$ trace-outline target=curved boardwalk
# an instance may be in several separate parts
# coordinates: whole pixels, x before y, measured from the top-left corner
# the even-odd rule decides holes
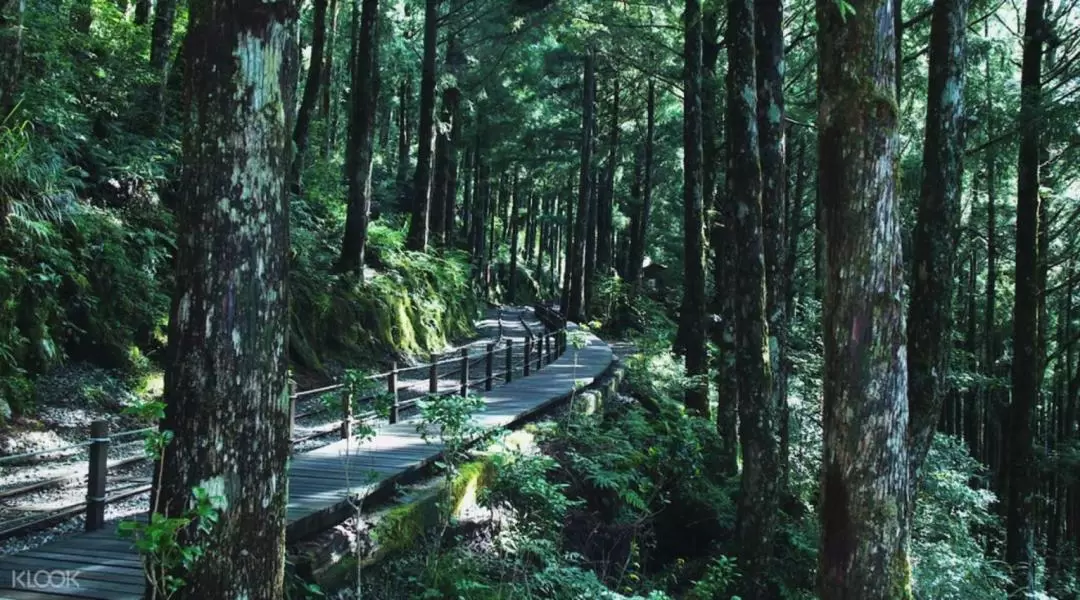
[[[408,418],[396,424],[379,426],[377,437],[357,449],[355,441],[343,440],[294,457],[289,467],[288,539],[296,540],[340,523],[353,513],[349,499],[391,497],[397,484],[412,478],[440,455],[439,443],[427,443],[416,430],[416,421]],[[99,531],[70,536],[28,551],[0,557],[0,600],[56,600],[79,598],[110,600],[142,600],[144,588],[139,558],[128,541],[117,538],[113,524]],[[577,381],[592,383],[608,369],[613,359],[611,347],[593,335],[585,333],[585,346],[578,351],[571,342],[563,355],[534,373],[478,395],[484,399],[486,408],[474,418],[484,428],[510,427],[570,397]],[[578,329],[573,323],[567,329]]]

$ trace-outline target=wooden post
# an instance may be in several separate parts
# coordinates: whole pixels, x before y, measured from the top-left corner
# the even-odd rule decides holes
[[[463,347],[461,350],[462,359],[460,379],[460,388],[459,392],[460,396],[464,398],[468,395],[469,377],[469,352],[468,347]]]
[[[429,368],[429,394],[435,395],[438,394],[439,379],[438,376],[438,357],[432,353],[431,358],[431,364]]]
[[[542,336],[539,338],[537,338],[536,345],[536,370],[539,371],[543,366],[542,359],[543,361],[543,345],[544,337]]]
[[[353,405],[353,401],[352,394],[347,391],[343,391],[341,398],[342,398],[343,419],[341,424],[340,433],[341,439],[349,439],[352,437]]]
[[[505,377],[505,382],[510,383],[513,379],[513,339],[506,339],[506,345],[505,366],[506,370]]]
[[[530,375],[531,365],[531,354],[532,338],[531,333],[527,333],[524,342],[524,357],[523,376],[526,377]]]
[[[486,362],[486,373],[485,388],[487,391],[491,391],[493,387],[493,358],[495,350],[495,343],[487,343]]]
[[[108,448],[110,443],[108,422],[104,420],[96,420],[91,423],[90,432],[91,443],[89,453],[89,469],[88,480],[87,509],[85,521],[85,530],[89,532],[101,529],[104,523],[104,514],[106,495]]]
[[[394,424],[398,422],[399,416],[399,407],[397,387],[398,372],[397,363],[392,361],[391,370],[388,376],[388,383],[387,385],[388,391],[391,396],[391,403],[389,415],[389,423]]]
[[[547,364],[554,362],[554,357],[552,351],[552,336],[556,334],[550,332],[545,338],[545,349],[547,356]]]

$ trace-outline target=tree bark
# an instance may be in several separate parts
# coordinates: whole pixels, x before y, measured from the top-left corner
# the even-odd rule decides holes
[[[764,316],[767,322],[767,337],[764,348],[758,348],[755,363],[760,362],[761,353],[768,352],[769,362],[771,403],[775,408],[771,413],[774,424],[768,435],[776,435],[775,419],[778,413],[786,415],[787,382],[782,365],[786,359],[788,322],[785,288],[785,242],[786,152],[784,86],[784,55],[783,6],[781,0],[760,0],[755,5],[757,13],[755,32],[757,85],[757,121],[760,151],[761,195],[761,231],[755,234],[763,237],[765,278],[761,285],[765,290]],[[770,473],[778,483],[780,474],[778,450],[774,450],[777,471]],[[756,376],[761,377],[761,366],[756,364],[753,368]],[[759,340],[751,339],[750,344],[756,344]],[[757,283],[748,282],[756,289]]]
[[[508,279],[509,286],[508,293],[508,301],[511,305],[515,304],[518,281],[517,269],[518,271],[519,236],[521,193],[522,195],[521,184],[518,178],[518,168],[516,165],[513,169],[513,177],[511,185],[511,212],[509,222],[511,232],[510,251],[510,271]]]
[[[962,187],[964,144],[963,120],[965,115],[963,99],[968,0],[935,0],[931,26],[929,79],[923,161],[923,176],[913,248],[914,253],[912,294],[909,307],[908,368],[910,412],[909,449],[912,489],[918,488],[921,466],[929,450],[945,397],[948,393],[949,353],[952,341],[955,258],[958,251]],[[908,508],[914,510],[914,496]]]
[[[613,235],[614,231],[613,220],[615,175],[617,166],[619,130],[619,78],[617,72],[612,78],[613,94],[611,109],[611,117],[609,134],[607,167],[598,204],[597,229],[598,233],[596,266],[598,274],[605,277],[610,275],[613,256]]]
[[[408,117],[409,111],[411,83],[407,77],[401,80],[399,92],[398,125],[397,167],[396,174],[396,187],[399,209],[404,212],[411,212],[412,203],[409,198],[407,177],[410,163],[410,145],[409,134],[410,122]]]
[[[157,78],[153,90],[152,105],[159,115],[165,114],[159,110],[164,102],[168,79],[168,68],[172,46],[172,39],[178,0],[156,0],[151,33],[151,48],[150,63],[151,69]]]
[[[434,115],[438,26],[438,0],[425,0],[424,49],[421,86],[417,165],[414,172],[412,214],[406,246],[411,250],[422,251],[427,248],[429,241],[429,223],[431,207],[431,166],[435,140]]]
[[[585,318],[585,278],[586,242],[592,175],[593,131],[594,127],[595,57],[593,51],[589,50],[585,55],[584,62],[581,156],[577,211],[571,252],[568,257],[570,268],[569,295],[565,315],[572,321],[583,322]]]
[[[736,315],[736,368],[738,387],[739,440],[742,448],[742,474],[737,516],[737,534],[740,550],[739,561],[743,584],[743,596],[752,600],[762,600],[777,596],[770,588],[770,565],[778,502],[777,491],[779,472],[775,422],[776,404],[771,392],[772,381],[766,310],[766,272],[768,261],[765,244],[762,169],[758,145],[782,143],[781,138],[767,140],[759,136],[757,81],[774,93],[772,78],[764,78],[756,65],[755,9],[765,4],[751,0],[729,0],[728,5],[728,29],[726,37],[731,48],[728,69],[727,125],[729,150],[727,179],[729,200],[735,207],[734,235],[737,264],[734,280]],[[758,26],[769,28],[769,36],[774,23],[767,22]],[[778,25],[780,6],[775,6]],[[776,98],[769,97],[765,102],[774,103]]]
[[[350,144],[353,160],[351,165],[347,165],[347,175],[349,198],[342,248],[337,265],[338,272],[362,276],[372,196],[372,173],[374,122],[376,111],[375,105],[379,90],[377,28],[379,13],[378,0],[363,0],[352,71],[353,77],[350,117]]]
[[[702,73],[702,17],[700,0],[686,0],[684,16],[685,35],[684,46],[684,118],[683,122],[684,166],[683,212],[684,216],[684,298],[680,317],[684,333],[686,373],[692,380],[685,393],[685,403],[688,411],[705,417],[709,416],[708,391],[708,359],[706,343],[706,328],[704,215],[702,189],[702,115],[701,111]]]
[[[1034,409],[1038,400],[1038,308],[1039,293],[1037,277],[1038,253],[1040,121],[1034,117],[1041,100],[1041,67],[1044,29],[1043,16],[1046,0],[1029,0],[1026,10],[1021,78],[1021,121],[1028,124],[1020,130],[1020,146],[1018,156],[1018,187],[1017,196],[1014,325],[1014,356],[1012,368],[1012,402],[1009,410],[1008,471],[1008,503],[1006,529],[1006,560],[1013,568],[1013,583],[1019,595],[1034,588],[1033,568],[1035,559],[1032,520],[1032,497],[1036,487],[1032,424]]]
[[[286,180],[296,61],[289,56],[294,49],[295,11],[291,5],[258,6],[226,0],[202,0],[191,5],[186,74],[187,97],[192,99],[183,145],[182,198],[178,205],[179,234],[175,260],[176,288],[170,314],[169,353],[165,378],[166,412],[161,428],[175,433],[165,450],[160,480],[155,482],[155,495],[160,494],[159,512],[176,517],[191,505],[193,487],[206,489],[220,511],[220,519],[203,535],[192,526],[180,531],[180,544],[200,543],[206,551],[182,577],[186,583],[175,598],[209,600],[246,597],[273,600],[283,598],[287,483],[286,465],[291,450],[287,377],[288,304],[286,291],[289,201]]]
[[[905,520],[909,495],[908,415],[902,243],[895,168],[898,157],[898,110],[894,94],[896,67],[893,3],[889,0],[851,1],[855,12],[844,14],[834,0],[817,0],[819,91],[819,196],[824,203],[827,267],[824,313],[825,379],[824,383],[822,479],[822,542],[819,572],[819,592],[822,600],[894,600],[912,597]]]
[[[640,158],[636,163],[635,180],[640,182],[640,201],[634,212],[631,223],[629,256],[628,263],[628,279],[635,294],[640,294],[643,283],[642,276],[651,207],[653,148],[655,133],[655,81],[650,78],[647,90],[646,111],[646,134]]]
[[[326,38],[323,65],[320,76],[320,89],[321,93],[320,104],[320,111],[321,117],[325,122],[321,153],[324,158],[328,156],[332,150],[330,121],[332,112],[334,108],[334,64],[335,42],[337,35],[339,10],[338,5],[338,0],[330,0],[328,10],[329,21]]]
[[[313,35],[310,61],[302,100],[297,113],[296,123],[293,134],[293,141],[295,148],[289,179],[292,193],[297,195],[301,194],[301,179],[308,142],[310,126],[319,96],[320,83],[324,74],[323,60],[326,44],[326,27],[328,0],[314,0],[314,12]]]
[[[135,4],[135,9],[133,19],[134,24],[139,25],[144,25],[148,23],[151,12],[152,6],[151,0],[137,0]]]
[[[22,50],[23,20],[26,9],[26,0],[1,0],[0,5],[0,119],[6,117],[15,105],[19,87],[22,56]],[[3,213],[0,213],[0,220],[7,216]]]

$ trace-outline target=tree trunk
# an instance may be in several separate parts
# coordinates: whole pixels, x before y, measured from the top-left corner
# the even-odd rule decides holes
[[[424,49],[421,86],[417,165],[414,174],[412,196],[412,214],[407,241],[408,250],[424,251],[429,243],[429,227],[431,196],[431,166],[435,140],[434,116],[438,22],[438,0],[425,0]]]
[[[758,145],[782,143],[782,138],[768,139],[759,137],[757,80],[773,94],[772,80],[757,76],[755,49],[755,8],[765,5],[752,0],[729,0],[727,39],[732,48],[728,68],[727,127],[728,151],[728,199],[736,208],[734,227],[737,264],[734,280],[736,315],[736,368],[738,387],[739,440],[742,448],[742,474],[737,516],[737,526],[744,597],[757,600],[776,597],[768,585],[778,499],[777,486],[779,475],[775,425],[776,404],[772,395],[769,343],[766,310],[766,271],[768,260],[765,244],[762,174]],[[767,35],[772,36],[772,22],[759,25],[768,28]],[[779,22],[780,7],[776,6],[776,26]],[[783,149],[770,147],[771,152]]]
[[[753,369],[756,377],[761,377],[760,359],[763,352],[768,352],[771,379],[770,384],[772,427],[768,433],[772,437],[776,432],[775,422],[777,413],[786,414],[787,384],[782,365],[786,359],[788,320],[785,289],[785,240],[786,154],[784,86],[784,53],[783,6],[780,0],[759,0],[755,6],[757,13],[755,32],[757,85],[757,122],[760,150],[761,230],[751,234],[763,237],[763,246],[754,241],[754,247],[763,250],[765,262],[764,280],[760,285],[765,291],[763,314],[767,321],[767,340],[750,339],[750,344],[765,343],[764,347],[758,347]],[[773,446],[775,472],[769,474],[778,483],[780,474],[778,450]],[[755,291],[760,284],[748,281]],[[740,259],[746,269],[747,257]],[[752,206],[750,217],[756,211]],[[754,352],[747,346],[744,351]],[[750,251],[740,244],[740,249]]]
[[[800,140],[797,144],[794,176],[795,180],[794,190],[789,196],[790,211],[787,222],[788,232],[785,247],[786,255],[783,280],[784,282],[785,314],[789,322],[793,322],[796,314],[796,272],[800,235],[805,225],[802,218],[806,176],[805,161],[806,152],[804,143]],[[791,416],[789,404],[786,399],[780,404],[778,417],[779,425],[779,460],[781,471],[781,488],[787,491],[790,472],[790,436]],[[774,365],[775,375],[786,379],[790,377],[792,370],[791,358],[786,353],[780,365]]]
[[[347,170],[349,201],[341,254],[338,261],[337,270],[342,273],[352,273],[362,277],[365,257],[365,250],[372,196],[372,171],[375,104],[379,91],[377,28],[379,13],[378,0],[363,0],[358,36],[352,70],[353,77],[350,119],[350,145],[352,149],[353,163]]]
[[[518,167],[514,166],[511,187],[512,205],[510,219],[511,236],[510,247],[510,272],[508,280],[509,287],[508,292],[508,301],[512,306],[516,300],[516,292],[519,279],[517,273],[518,268],[519,238],[520,210],[522,186],[518,178]]]
[[[642,276],[651,207],[653,148],[655,133],[655,81],[650,78],[647,91],[646,122],[646,134],[643,148],[635,168],[635,181],[640,182],[640,201],[635,208],[631,223],[627,281],[631,283],[633,294],[640,294],[643,283]]]
[[[313,34],[310,61],[303,97],[297,115],[293,138],[295,153],[289,175],[291,192],[297,195],[301,194],[301,181],[311,122],[319,96],[320,83],[324,73],[323,56],[325,52],[326,37],[325,36],[328,0],[314,0],[314,13]]]
[[[702,29],[701,0],[686,0],[684,16],[685,35],[684,46],[684,118],[683,122],[684,166],[683,214],[684,218],[684,298],[680,317],[684,338],[687,376],[694,379],[684,395],[687,411],[706,417],[709,413],[708,392],[708,359],[706,343],[706,328],[704,215],[702,191],[702,119],[701,106],[702,78]]]
[[[324,158],[328,156],[333,149],[331,143],[331,129],[330,125],[331,115],[334,105],[332,101],[334,97],[334,63],[335,41],[337,36],[338,20],[338,0],[330,0],[328,11],[329,24],[327,30],[324,55],[323,67],[321,71],[320,89],[321,93],[320,106],[320,115],[325,122],[321,153]]]
[[[164,103],[168,79],[168,68],[172,46],[172,39],[178,0],[156,0],[151,35],[151,45],[150,66],[157,79],[154,84],[152,102],[153,110],[158,111],[159,121],[165,114],[160,110]],[[287,107],[291,111],[293,107]]]
[[[0,120],[6,117],[17,102],[15,99],[18,95],[22,57],[22,40],[23,20],[26,9],[26,0],[0,0]],[[0,212],[0,222],[6,217],[6,213]]]
[[[590,49],[585,55],[584,70],[582,121],[581,160],[578,195],[577,213],[573,238],[572,251],[568,257],[570,269],[569,296],[565,314],[569,320],[583,322],[585,317],[585,277],[586,241],[592,176],[591,171],[593,143],[595,76],[595,57]]]
[[[296,62],[288,56],[294,50],[295,12],[267,12],[260,7],[223,0],[208,0],[191,6],[186,84],[191,104],[183,145],[182,200],[178,205],[179,234],[176,255],[176,289],[170,314],[169,357],[165,378],[166,412],[161,427],[174,433],[172,443],[166,447],[154,497],[160,494],[159,512],[174,518],[190,507],[193,487],[205,489],[220,511],[220,519],[202,534],[193,527],[180,530],[180,544],[199,543],[206,551],[182,577],[186,583],[175,598],[207,600],[245,598],[283,599],[287,481],[286,465],[291,450],[287,377],[288,302],[286,289],[289,203],[286,178]]]
[[[909,433],[912,490],[918,487],[921,466],[930,447],[944,399],[948,393],[949,353],[952,341],[955,258],[958,251],[964,145],[963,120],[965,114],[963,102],[966,37],[967,0],[935,0],[931,28],[927,109],[923,158],[923,177],[913,247],[914,256],[912,294],[909,306],[908,367],[910,414]],[[914,511],[914,496],[908,508]]]
[[[151,0],[137,0],[135,4],[135,9],[133,19],[134,25],[144,25],[148,23],[151,12],[152,6]]]
[[[598,231],[597,232],[598,204],[601,184],[599,169],[592,168],[589,190],[589,200],[585,247],[585,300],[583,308],[583,313],[586,318],[590,315],[593,304],[594,292],[596,277],[596,258]],[[597,126],[595,120],[593,126],[595,135]],[[593,146],[595,152],[596,141],[594,137]],[[594,99],[595,97],[595,85],[594,87]]]
[[[609,151],[606,171],[598,205],[597,228],[598,232],[596,265],[598,274],[605,277],[610,275],[613,255],[613,214],[615,175],[617,166],[619,127],[619,78],[616,73],[612,78],[613,92],[609,138]]]
[[[1033,590],[1034,546],[1031,516],[1032,500],[1036,485],[1032,425],[1033,414],[1038,398],[1038,305],[1039,293],[1037,277],[1038,254],[1040,122],[1036,117],[1041,99],[1041,65],[1044,30],[1043,17],[1045,0],[1028,0],[1026,11],[1021,79],[1021,99],[1020,120],[1027,125],[1020,130],[1020,147],[1018,157],[1018,188],[1017,195],[1014,324],[1014,356],[1012,368],[1012,401],[1009,411],[1008,470],[1009,475],[1006,535],[1006,560],[1013,568],[1013,583],[1019,594]]]
[[[410,123],[408,117],[409,111],[411,83],[406,76],[401,82],[399,91],[398,130],[397,165],[396,176],[396,187],[399,209],[404,212],[411,212],[411,203],[409,199],[407,177],[410,160],[410,146],[409,133]]]
[[[909,494],[908,417],[902,242],[895,169],[898,157],[898,109],[894,99],[895,71],[893,3],[888,0],[852,1],[854,12],[843,13],[833,0],[818,0],[819,196],[824,203],[827,267],[823,328],[825,353],[822,476],[822,542],[819,572],[819,590],[822,600],[892,600],[912,598],[906,521]]]

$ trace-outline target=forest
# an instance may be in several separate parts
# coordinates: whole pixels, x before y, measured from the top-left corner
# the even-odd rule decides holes
[[[119,528],[135,538],[149,599],[424,598],[584,598],[798,600],[1080,599],[1080,0],[0,0],[0,489],[19,455],[68,443],[87,414],[147,428],[149,519]],[[351,395],[365,376],[423,362],[476,338],[485,315],[534,309],[575,324],[566,353],[576,377],[586,338],[614,349],[618,390],[590,415],[565,407],[511,434],[469,429],[485,403],[470,393],[422,399],[417,418],[437,429],[443,454],[431,471],[456,500],[464,476],[481,472],[477,506],[467,520],[441,504],[435,521],[377,560],[365,550],[366,507],[344,522],[352,544],[337,557],[346,575],[334,586],[295,566],[296,541],[287,535],[296,391],[338,384]],[[378,442],[378,430],[348,424],[343,437]],[[3,542],[0,561],[23,549]],[[525,431],[528,449],[505,441]]]

